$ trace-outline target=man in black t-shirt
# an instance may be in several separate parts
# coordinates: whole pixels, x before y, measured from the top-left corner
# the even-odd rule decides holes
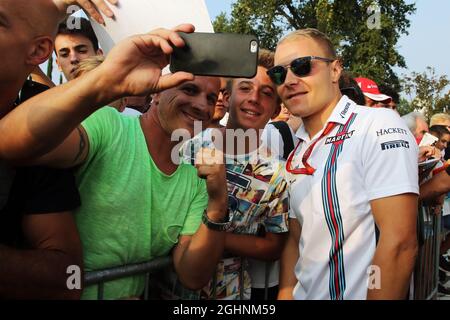
[[[70,275],[67,271],[69,266],[78,266],[82,271],[82,251],[79,237],[71,211],[80,205],[80,198],[76,188],[73,174],[69,171],[36,167],[16,169],[15,175],[6,205],[0,212],[0,298],[15,299],[68,299],[80,298],[81,288],[68,287],[68,279]]]
[[[74,175],[71,171],[38,167],[15,168],[2,161],[0,165],[0,298],[38,299],[78,299],[81,293],[82,259],[81,241],[71,211],[77,208],[80,204],[80,197],[76,187]],[[22,89],[17,101],[17,104],[46,89],[44,86],[38,90],[29,90],[31,83],[34,89],[35,85],[27,80],[26,84]],[[68,269],[71,265],[79,269],[79,282],[68,283]]]
[[[80,240],[72,215],[70,211],[79,206],[80,200],[71,173],[41,168],[33,168],[15,169],[5,163],[0,163],[0,298],[41,299],[79,298],[81,290],[69,290],[67,281],[71,275],[67,273],[67,268],[72,265],[77,265],[82,272],[82,257]],[[29,90],[21,90],[27,77],[35,67],[45,61],[53,49],[52,35],[56,30],[58,20],[63,17],[63,8],[58,12],[56,5],[62,1],[34,1],[32,6],[29,1],[6,0],[0,2],[2,36],[0,42],[0,49],[2,56],[0,63],[0,119],[10,112],[18,95],[22,100],[30,94]]]
[[[80,204],[80,197],[76,187],[73,173],[68,170],[62,170],[39,167],[15,168],[2,161],[0,165],[0,298],[38,299],[78,299],[81,293],[82,259],[82,252],[80,239],[71,211],[77,208]],[[27,80],[16,102],[18,104],[47,89]],[[66,273],[71,265],[79,269],[79,282],[68,283],[70,274]]]

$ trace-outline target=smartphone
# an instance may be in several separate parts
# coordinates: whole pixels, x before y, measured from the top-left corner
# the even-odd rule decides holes
[[[181,48],[175,47],[170,59],[170,71],[173,73],[179,71],[189,72],[195,75],[246,78],[252,78],[256,75],[259,47],[258,37],[250,35],[227,33],[183,33],[179,33],[185,42],[185,46]]]

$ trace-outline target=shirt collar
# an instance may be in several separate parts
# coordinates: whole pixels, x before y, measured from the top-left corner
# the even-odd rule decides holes
[[[334,122],[345,125],[353,112],[355,108],[356,104],[350,99],[345,95],[343,95],[334,109],[327,122],[327,123],[332,122]]]
[[[329,122],[333,122],[338,123],[343,125],[347,123],[347,122],[354,110],[356,105],[354,102],[345,95],[343,95],[333,110],[332,114],[330,116],[324,126],[317,135],[311,139],[309,138],[309,134],[307,133],[303,124],[299,128],[296,133],[296,136],[303,141],[314,140],[315,137],[321,134],[326,126]]]

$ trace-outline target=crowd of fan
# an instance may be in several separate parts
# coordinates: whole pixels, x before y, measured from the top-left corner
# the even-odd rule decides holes
[[[89,21],[81,18],[80,29],[70,29],[63,23],[66,6],[78,1],[37,0],[31,5],[25,0],[0,1],[0,50],[5,54],[0,62],[0,299],[96,299],[97,286],[68,287],[68,266],[79,266],[82,273],[146,261],[171,254],[174,265],[159,276],[156,285],[160,299],[265,299],[264,287],[268,285],[268,299],[406,299],[417,253],[416,225],[418,201],[434,206],[437,214],[442,213],[443,228],[450,230],[449,175],[450,115],[433,114],[429,124],[419,111],[400,117],[396,109],[398,98],[381,93],[375,81],[345,73],[329,39],[316,29],[296,30],[280,40],[275,52],[260,49],[256,76],[252,79],[205,77],[181,73],[160,75],[173,46],[184,45],[175,31],[193,32],[192,25],[182,25],[172,30],[161,29],[122,41],[105,58]],[[144,292],[145,276],[133,276],[105,283],[105,299],[139,298]],[[38,68],[55,51],[58,67],[68,82],[57,86]],[[258,143],[232,144],[226,130],[256,130]],[[450,272],[448,256],[449,237],[441,245],[440,265],[446,277]],[[368,289],[369,266],[381,267],[381,285]],[[178,129],[186,129],[192,139],[180,142],[172,137]],[[232,150],[219,147],[217,140],[234,146]],[[195,122],[201,122],[204,131],[194,132]],[[423,143],[428,133],[436,138],[430,143]],[[105,1],[94,0],[99,9]],[[449,293],[443,282],[439,290]],[[97,20],[99,14],[88,10]]]

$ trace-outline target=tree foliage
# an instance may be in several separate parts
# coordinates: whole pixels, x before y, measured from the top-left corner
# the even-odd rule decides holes
[[[434,113],[449,112],[450,110],[450,92],[449,88],[450,82],[446,75],[440,76],[436,75],[435,69],[431,67],[427,67],[425,72],[421,73],[412,72],[410,76],[405,76],[403,80],[403,85],[404,91],[411,99],[410,105],[412,109],[418,110],[422,111],[428,120]]]
[[[406,99],[402,97],[397,105],[397,110],[401,116],[405,115],[411,112],[415,111],[415,109],[413,105]]]
[[[231,32],[256,34],[261,42],[261,46],[270,49],[274,49],[278,40],[289,31],[309,27],[316,28],[327,34],[335,45],[346,69],[352,73],[370,78],[381,84],[385,84],[398,91],[400,87],[399,79],[393,70],[395,66],[406,67],[404,58],[397,52],[396,45],[402,33],[406,35],[410,24],[408,16],[415,12],[415,4],[407,4],[402,0],[253,0],[237,0],[232,6],[232,10],[230,18],[224,12],[215,19],[214,26],[216,32]]]
[[[54,58],[53,57],[53,53],[49,58],[47,62],[47,68],[46,75],[51,79],[52,79],[53,67],[53,62]]]

